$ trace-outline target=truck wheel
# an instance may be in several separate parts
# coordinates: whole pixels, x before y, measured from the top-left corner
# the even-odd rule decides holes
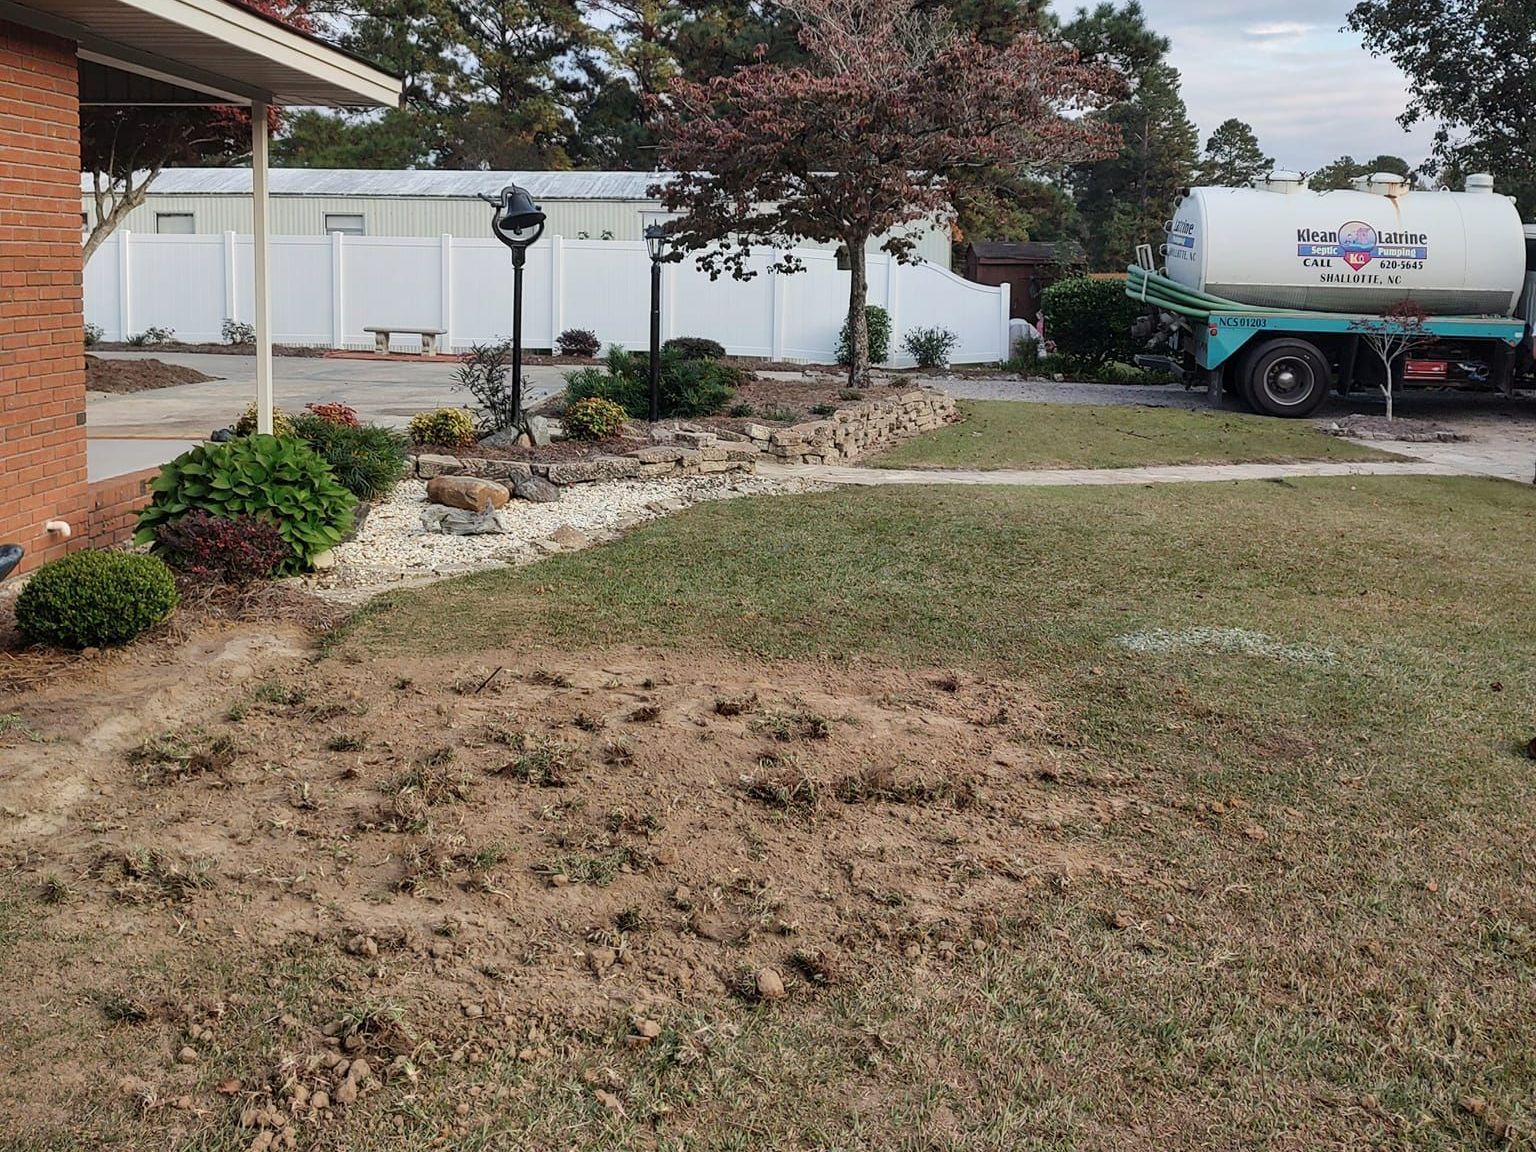
[[[1330,384],[1330,369],[1322,353],[1312,344],[1301,339],[1281,338],[1258,345],[1247,357],[1240,375],[1244,397],[1258,413],[1277,417],[1300,418],[1309,415],[1326,400]]]

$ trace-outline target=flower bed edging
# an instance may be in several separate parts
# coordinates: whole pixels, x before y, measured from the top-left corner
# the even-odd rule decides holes
[[[537,476],[561,487],[590,482],[755,471],[759,451],[751,445],[710,443],[696,447],[679,444],[653,444],[621,454],[548,462],[525,462],[469,457],[423,454],[411,458],[412,473],[423,480],[440,475],[464,475],[511,484]]]
[[[955,401],[949,394],[937,389],[921,388],[886,399],[866,401],[839,410],[823,420],[795,425],[785,429],[770,429],[762,425],[748,425],[746,432],[758,449],[780,463],[799,464],[836,463],[851,460],[941,427],[958,419]]]

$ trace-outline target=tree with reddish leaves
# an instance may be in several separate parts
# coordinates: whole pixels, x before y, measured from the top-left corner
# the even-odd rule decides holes
[[[850,383],[869,375],[865,253],[872,239],[899,260],[911,260],[920,226],[962,202],[974,206],[992,196],[1003,178],[1031,173],[1046,165],[1092,160],[1115,152],[1115,131],[1081,113],[1104,106],[1119,87],[1112,69],[1083,63],[1072,48],[1035,32],[1022,33],[999,45],[985,43],[917,0],[786,0],[781,6],[799,21],[805,64],[754,63],[706,82],[677,81],[661,101],[662,165],[678,175],[655,190],[667,209],[683,214],[669,226],[675,243],[711,274],[750,278],[753,249],[771,249],[773,269],[786,273],[801,270],[790,249],[805,241],[839,244],[850,254]]]
[[[91,174],[94,218],[82,252],[86,261],[130,212],[145,201],[150,185],[164,167],[175,165],[215,165],[242,160],[250,154],[252,133],[249,109],[235,106],[170,106],[94,105],[80,109],[81,170]],[[305,33],[314,28],[305,6],[274,0],[236,0]],[[280,115],[275,108],[269,111],[269,129],[277,129]]]

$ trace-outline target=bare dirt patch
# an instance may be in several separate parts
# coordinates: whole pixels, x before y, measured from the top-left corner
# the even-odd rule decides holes
[[[1010,903],[1091,876],[1111,885],[1140,879],[1135,868],[1062,833],[1136,816],[1133,781],[1096,771],[1053,737],[1052,718],[1023,683],[950,674],[608,650],[581,658],[510,651],[457,659],[313,660],[292,632],[226,627],[61,679],[9,702],[11,721],[0,743],[0,867],[26,906],[27,930],[13,936],[5,1001],[12,1069],[0,1087],[5,1123],[63,1132],[87,1106],[130,1146],[170,1124],[183,1136],[234,1129],[243,1148],[262,1131],[296,1131],[301,1145],[370,1108],[404,1107],[420,1076],[497,1051],[530,1062],[548,1055],[552,1035],[629,1027],[647,1045],[672,1012],[812,997],[882,957],[943,963],[986,951]],[[246,974],[209,993],[209,973]]]
[[[96,356],[86,355],[86,391],[110,393],[131,393],[188,384],[205,382],[216,379],[193,368],[165,363],[157,359],[102,359]]]

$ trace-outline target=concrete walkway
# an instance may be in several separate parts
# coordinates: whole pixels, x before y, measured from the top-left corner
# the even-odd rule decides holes
[[[88,394],[87,429],[91,438],[167,437],[181,440],[206,437],[213,429],[230,424],[255,397],[255,358],[251,356],[157,352],[93,352],[105,359],[155,358],[170,364],[185,365],[217,379],[207,382],[126,394]],[[452,386],[457,363],[280,356],[273,359],[275,403],[289,412],[300,412],[307,402],[342,402],[354,407],[364,421],[402,427],[417,412],[442,406],[463,406],[470,397]],[[529,383],[524,399],[531,404],[563,388],[567,367],[528,366],[524,373]]]
[[[1493,473],[1472,471],[1455,464],[1413,460],[1365,462],[1314,462],[1283,464],[1234,464],[1166,466],[1108,469],[989,470],[889,469],[823,465],[759,465],[759,474],[770,477],[796,477],[830,484],[860,486],[906,485],[995,485],[1037,487],[1138,485],[1168,483],[1268,480],[1292,478],[1383,475],[1405,476],[1497,475]]]

